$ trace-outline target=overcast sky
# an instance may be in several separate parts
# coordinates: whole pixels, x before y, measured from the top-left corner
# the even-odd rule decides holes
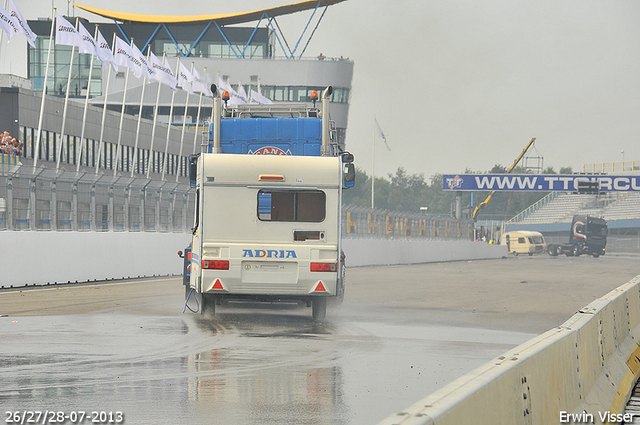
[[[375,115],[393,151],[389,152],[377,141],[375,175],[384,176],[402,166],[411,174],[460,173],[466,169],[485,171],[497,164],[509,166],[533,136],[537,138],[536,148],[546,167],[572,166],[577,172],[584,163],[623,161],[640,160],[640,3],[636,0],[539,0],[535,1],[491,0],[387,1],[351,0],[330,7],[305,54],[351,58],[355,64],[347,137],[347,148],[355,154],[357,165],[371,174]],[[292,0],[241,0],[177,2],[173,0],[78,0],[80,4],[118,11],[161,14],[202,14],[248,11],[296,2]],[[4,36],[3,71],[26,76],[24,53],[26,43],[23,36],[16,36],[7,50]],[[27,19],[50,16],[52,0],[13,0]],[[310,14],[305,11],[295,16],[278,19],[290,42],[297,39]],[[54,0],[55,6],[66,16],[67,1]],[[96,22],[97,17],[77,9],[76,14]]]

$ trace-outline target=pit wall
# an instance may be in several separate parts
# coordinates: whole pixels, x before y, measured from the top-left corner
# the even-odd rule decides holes
[[[399,240],[377,239],[343,239],[343,250],[346,255],[346,267],[352,267],[378,265],[413,264],[433,262],[456,261],[501,258],[508,255],[506,246],[492,245],[482,242],[476,242],[465,240]]]
[[[469,423],[471,417],[475,425],[579,423],[621,423],[624,406],[640,372],[640,275],[632,280],[588,305],[558,328],[549,331],[513,349],[421,400],[402,412],[389,416],[380,425],[398,424],[411,425],[424,424],[437,425]]]
[[[191,235],[182,233],[136,232],[57,232],[1,231],[0,242],[3,252],[0,256],[0,288],[73,282],[82,282],[164,275],[181,275],[183,262],[176,254],[190,243]],[[362,266],[498,258],[507,255],[506,248],[479,242],[452,240],[447,241],[435,240],[418,241],[374,239],[345,239],[343,248],[347,256],[347,267]]]
[[[175,274],[181,274],[182,261],[177,255],[177,251],[184,248],[189,244],[191,235],[183,233],[131,232],[31,232],[5,231],[0,233],[0,245],[3,251],[0,257],[0,288],[72,282],[80,282]]]

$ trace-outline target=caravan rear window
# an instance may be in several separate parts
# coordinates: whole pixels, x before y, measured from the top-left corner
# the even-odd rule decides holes
[[[285,221],[308,222],[321,222],[325,219],[326,209],[326,196],[324,192],[307,190],[303,191],[260,190],[258,193],[258,205],[257,212],[259,220],[264,221]]]

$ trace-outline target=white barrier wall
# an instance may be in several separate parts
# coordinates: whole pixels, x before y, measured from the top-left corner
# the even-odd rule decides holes
[[[131,232],[33,232],[5,231],[0,233],[0,245],[3,251],[0,255],[0,287],[20,286],[37,284],[77,282],[145,276],[181,274],[183,262],[176,254],[178,250],[183,250],[190,243],[190,235],[182,233]]]
[[[491,245],[487,243],[457,240],[396,240],[374,239],[343,239],[343,250],[346,255],[346,267],[376,265],[413,264],[435,262],[488,259],[494,259],[509,255],[505,246]]]
[[[20,232],[0,231],[0,242],[3,252],[0,256],[0,288],[4,287],[117,279],[161,275],[181,275],[183,262],[175,253],[190,244],[191,234],[144,232]],[[401,264],[497,258],[507,255],[506,248],[479,242],[433,240],[421,241],[370,239],[345,239],[343,248],[346,254],[347,267],[374,265]]]
[[[631,281],[590,304],[558,328],[549,331],[521,345],[455,381],[403,411],[387,418],[380,424],[424,424],[437,425],[471,423],[479,425],[507,424],[511,425],[569,423],[622,423],[624,406],[640,372],[640,275]]]

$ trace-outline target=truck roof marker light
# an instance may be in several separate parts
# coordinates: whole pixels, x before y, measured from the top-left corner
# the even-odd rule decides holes
[[[285,177],[282,175],[280,175],[260,174],[258,178],[259,181],[285,181]]]
[[[222,100],[226,102],[230,100],[230,95],[229,91],[224,90],[222,94]]]

